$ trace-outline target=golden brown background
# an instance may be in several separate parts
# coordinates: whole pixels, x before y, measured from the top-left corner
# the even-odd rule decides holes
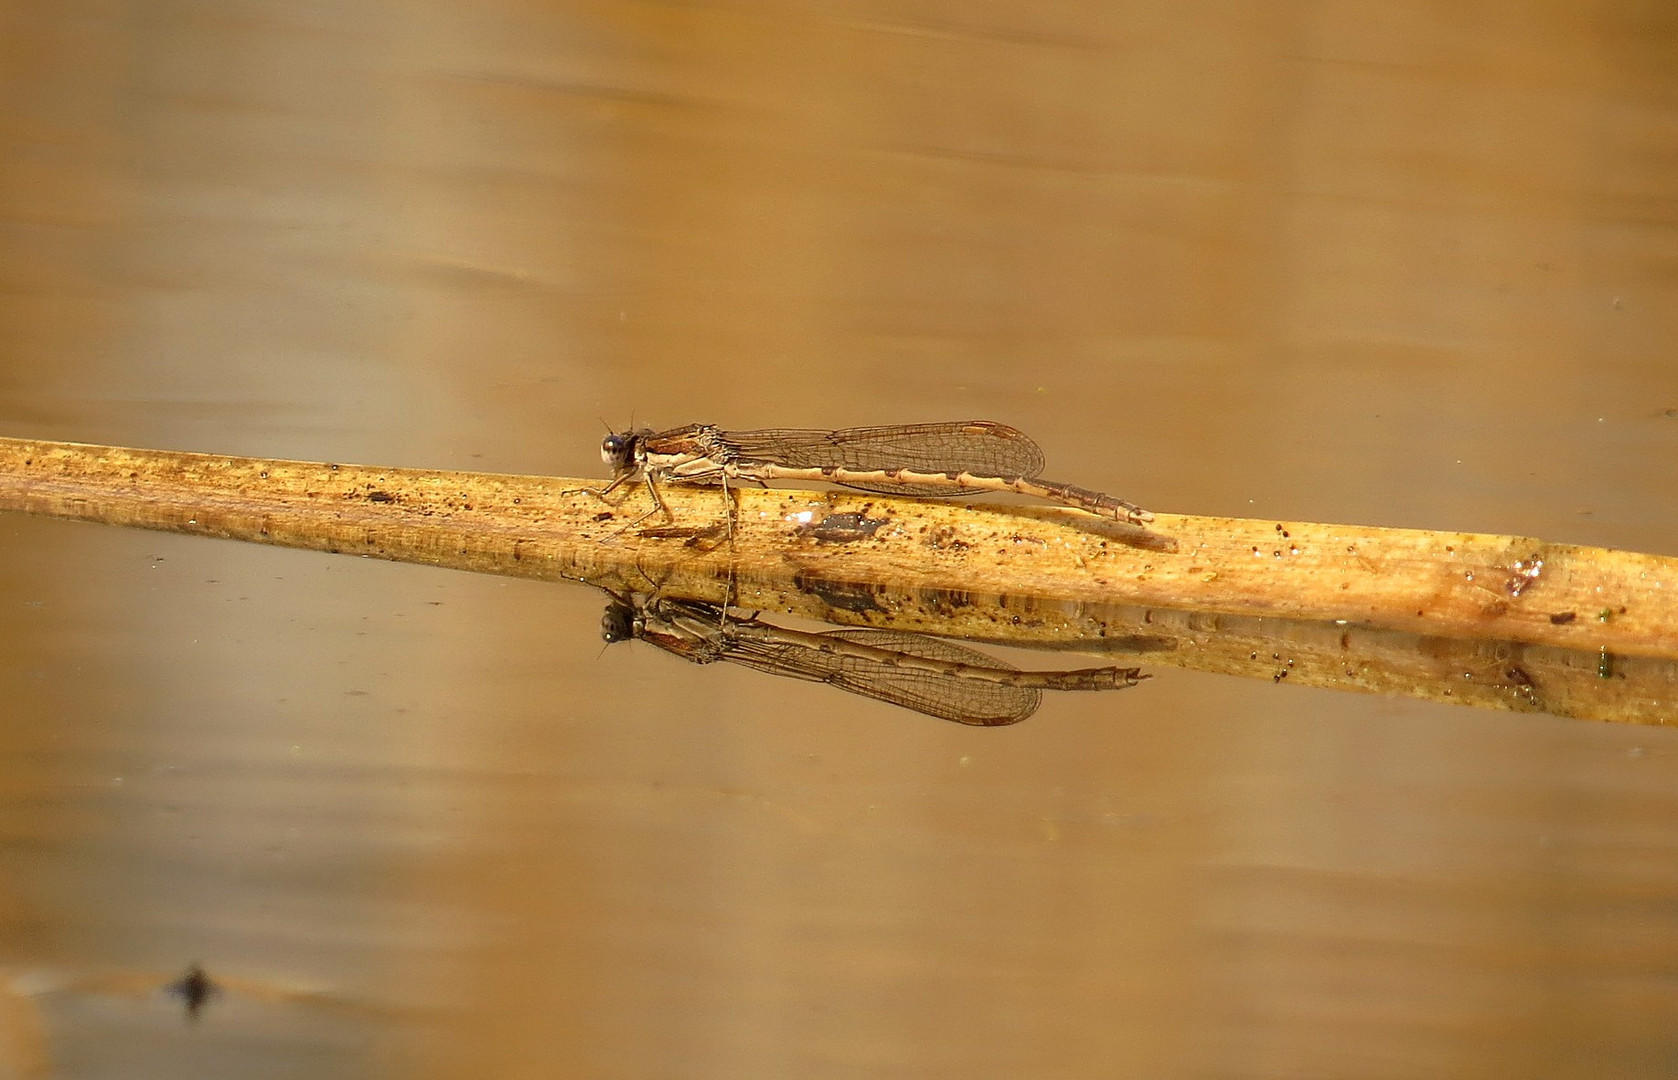
[[[829,426],[985,416],[1018,424],[1045,444],[1055,476],[1173,511],[1481,530],[1678,554],[1678,9],[1666,2],[1551,2],[521,3],[44,0],[0,3],[0,433],[255,455],[597,476],[601,423]],[[974,732],[820,688],[597,643],[598,596],[583,589],[8,516],[0,521],[0,1063],[18,1076],[1154,1077],[1672,1076],[1678,1064],[1678,735],[1312,691],[1166,670],[1135,692],[1054,700],[1019,728]],[[155,990],[197,959],[229,987],[193,1024]]]

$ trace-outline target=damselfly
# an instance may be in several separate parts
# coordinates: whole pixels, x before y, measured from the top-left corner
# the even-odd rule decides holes
[[[975,650],[923,634],[864,628],[846,628],[814,633],[784,628],[752,618],[732,618],[718,605],[660,597],[644,601],[615,597],[602,616],[602,636],[608,644],[637,638],[699,665],[722,660],[776,675],[825,683],[941,719],[977,726],[1003,726],[1030,717],[1040,705],[1042,690],[1081,691],[1123,689],[1149,677],[1137,668],[1108,667],[1057,671],[1023,671]]]
[[[648,429],[609,434],[602,442],[601,456],[614,472],[602,495],[637,477],[644,479],[657,508],[668,513],[657,490],[657,482],[722,484],[737,480],[766,484],[772,481],[820,481],[876,493],[917,497],[955,497],[977,491],[1017,492],[1133,524],[1152,520],[1152,514],[1131,503],[1099,492],[1038,477],[1045,461],[1039,446],[1019,430],[994,421],[969,421],[824,430],[780,429],[727,432],[703,423],[656,433]]]

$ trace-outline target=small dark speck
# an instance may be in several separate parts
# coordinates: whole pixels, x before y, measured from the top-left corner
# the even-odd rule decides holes
[[[858,513],[841,513],[829,515],[818,523],[808,523],[800,527],[798,531],[818,541],[833,543],[845,543],[871,538],[883,526],[889,523],[889,518],[870,518]]]
[[[189,1020],[195,1020],[209,999],[219,993],[220,989],[209,977],[200,965],[193,963],[182,977],[164,988],[165,993],[180,998],[184,1004],[185,1014]]]
[[[1570,623],[1576,619],[1577,615],[1575,611],[1566,611],[1550,614],[1549,621],[1555,625],[1564,625]]]
[[[395,496],[385,491],[376,490],[369,493],[367,497],[370,502],[379,503],[393,503],[397,501]]]

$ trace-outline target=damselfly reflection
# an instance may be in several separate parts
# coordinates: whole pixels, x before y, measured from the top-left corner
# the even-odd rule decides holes
[[[776,675],[825,683],[934,717],[975,726],[1002,726],[1022,721],[1038,710],[1042,690],[1086,691],[1123,689],[1149,677],[1136,668],[1107,667],[1056,671],[1023,671],[978,651],[938,638],[907,632],[861,628],[806,632],[781,627],[753,618],[733,617],[714,604],[657,597],[641,602],[616,596],[601,619],[603,638],[608,644],[637,638],[698,665],[726,661]]]
[[[722,484],[737,480],[766,484],[772,481],[819,481],[876,493],[912,497],[954,497],[978,491],[1017,492],[1133,524],[1151,520],[1153,515],[1130,502],[1091,490],[1038,477],[1045,460],[1038,445],[1022,432],[997,422],[977,420],[828,430],[784,429],[726,431],[705,423],[656,432],[646,429],[610,434],[602,441],[602,457],[614,476],[602,495],[637,477],[644,478],[657,509],[664,510],[656,482]]]

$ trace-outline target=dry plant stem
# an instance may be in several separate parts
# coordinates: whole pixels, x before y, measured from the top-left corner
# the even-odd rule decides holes
[[[731,539],[716,541],[727,504],[717,489],[668,484],[661,489],[671,514],[626,527],[648,508],[645,490],[632,491],[616,510],[582,487],[603,487],[602,481],[277,461],[0,438],[0,509],[528,577],[680,583],[693,595],[722,597],[725,581],[792,584],[810,580],[876,582],[933,592],[997,594],[1073,603],[1116,604],[1351,623],[1451,638],[1505,640],[1626,656],[1678,658],[1678,559],[1505,536],[1159,514],[1147,529],[1109,523],[1076,511],[1015,505],[944,503],[822,492],[744,489],[730,491],[735,517]]]

